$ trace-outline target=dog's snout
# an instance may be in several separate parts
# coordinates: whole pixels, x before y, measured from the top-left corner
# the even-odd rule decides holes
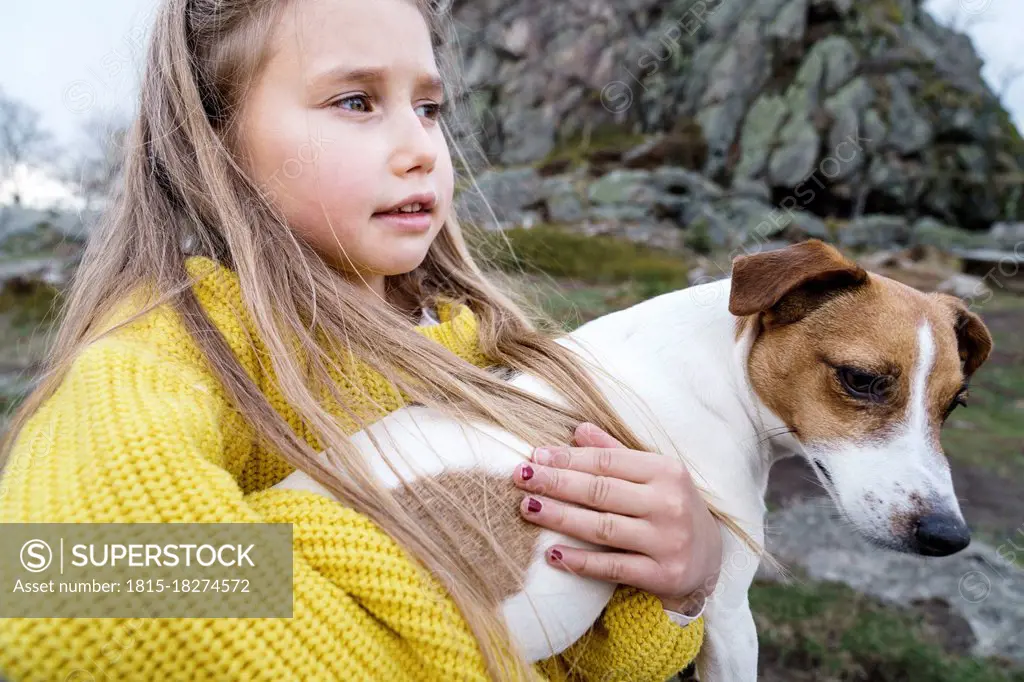
[[[918,553],[927,556],[948,556],[960,551],[968,546],[971,538],[969,529],[963,521],[956,515],[946,512],[939,512],[922,515],[917,521],[915,529],[915,537]]]

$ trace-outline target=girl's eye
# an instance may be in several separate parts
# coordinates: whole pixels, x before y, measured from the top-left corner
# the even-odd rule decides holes
[[[336,101],[333,106],[344,109],[361,113],[369,112],[371,108],[370,98],[365,95],[352,95]]]
[[[441,115],[443,111],[443,104],[430,102],[430,103],[421,104],[416,108],[418,115],[428,118],[432,120],[437,120]]]

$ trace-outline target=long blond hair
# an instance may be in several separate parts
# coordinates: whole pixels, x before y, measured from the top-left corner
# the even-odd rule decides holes
[[[7,459],[19,429],[55,389],[78,353],[88,344],[161,305],[172,305],[224,388],[225,393],[263,441],[296,469],[307,472],[348,506],[373,520],[443,583],[479,643],[489,671],[494,679],[531,679],[534,672],[513,654],[486,574],[465,559],[448,537],[430,537],[371,474],[338,421],[325,406],[324,395],[348,410],[328,372],[337,366],[340,347],[390,380],[415,402],[501,427],[529,443],[567,443],[580,421],[595,422],[628,447],[648,449],[612,410],[585,372],[582,362],[553,341],[556,336],[486,278],[470,254],[455,216],[446,222],[420,267],[408,274],[388,278],[387,287],[397,300],[425,302],[443,297],[467,304],[478,318],[480,350],[499,365],[542,376],[561,392],[569,407],[557,406],[514,388],[415,332],[407,314],[383,302],[369,301],[294,235],[277,209],[237,162],[234,112],[264,63],[265,53],[251,46],[266,45],[284,0],[165,0],[156,17],[141,90],[139,109],[125,147],[123,184],[93,234],[67,293],[61,322],[39,383],[14,416],[0,453],[0,464]],[[291,429],[250,378],[196,298],[185,262],[188,255],[205,255],[237,272],[248,316],[266,348],[283,395],[327,448],[333,467],[323,465],[315,450]],[[416,0],[431,30],[441,71],[448,84],[459,83],[450,21],[438,3]],[[110,330],[99,325],[127,293],[143,286],[156,293],[148,306]],[[488,529],[468,510],[456,509],[466,524],[486,537]],[[446,132],[457,138],[455,122],[446,120]],[[351,420],[366,427],[364,416],[350,411]]]

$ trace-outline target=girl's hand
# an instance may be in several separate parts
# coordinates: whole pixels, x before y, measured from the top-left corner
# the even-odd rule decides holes
[[[543,527],[589,542],[624,551],[588,551],[556,544],[545,554],[552,565],[581,575],[633,586],[659,597],[666,608],[679,612],[710,596],[718,580],[722,559],[722,541],[718,526],[692,482],[687,468],[675,458],[627,449],[594,424],[584,423],[575,430],[576,447],[536,448],[531,462],[518,465],[514,473],[515,485],[533,494],[523,499],[521,509],[524,518]]]

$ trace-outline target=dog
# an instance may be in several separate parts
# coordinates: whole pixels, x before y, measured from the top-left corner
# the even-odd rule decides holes
[[[992,339],[982,320],[958,299],[945,294],[927,294],[864,269],[821,240],[809,240],[785,248],[734,258],[731,278],[667,293],[585,324],[558,341],[603,369],[592,376],[621,418],[657,452],[682,455],[695,480],[759,547],[764,545],[765,496],[771,464],[786,456],[804,456],[843,517],[864,537],[881,548],[927,556],[950,556],[971,542],[939,440],[940,427],[952,410],[965,402],[967,382],[992,351]],[[543,550],[555,542],[589,549],[593,546],[523,522],[518,511],[521,493],[510,485],[514,467],[529,457],[533,447],[490,425],[461,423],[420,405],[394,412],[352,437],[387,486],[398,489],[400,479],[381,459],[366,430],[374,433],[404,477],[432,476],[455,489],[468,479],[508,491],[507,514],[494,503],[487,519],[497,541],[524,566],[521,576],[493,575],[505,583],[501,611],[515,643],[530,662],[556,655],[583,635],[599,617],[616,586],[554,569],[544,559]],[[719,581],[705,608],[706,635],[696,666],[703,682],[755,682],[757,669],[757,635],[747,596],[759,562],[758,554],[723,526],[723,564]],[[509,382],[558,403],[562,399],[540,378],[521,373]],[[332,495],[306,474],[296,471],[274,487]]]

